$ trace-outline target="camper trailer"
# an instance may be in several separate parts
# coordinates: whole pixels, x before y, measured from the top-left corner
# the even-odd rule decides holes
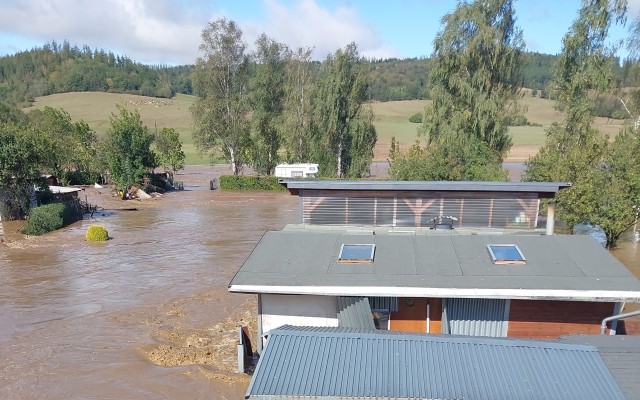
[[[281,164],[276,166],[275,171],[275,176],[281,178],[314,178],[318,171],[318,164],[308,163],[300,163],[296,164]]]

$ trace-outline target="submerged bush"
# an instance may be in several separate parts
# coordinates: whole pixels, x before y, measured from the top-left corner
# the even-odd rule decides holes
[[[251,176],[229,175],[220,175],[219,188],[225,190],[286,190],[285,186],[279,183],[279,178],[272,176]]]
[[[26,225],[22,232],[28,235],[41,235],[60,228],[64,226],[65,204],[61,203],[54,203],[45,205],[32,209],[28,217]]]
[[[100,225],[91,225],[87,230],[85,237],[87,241],[104,241],[108,240],[108,233],[105,227]]]

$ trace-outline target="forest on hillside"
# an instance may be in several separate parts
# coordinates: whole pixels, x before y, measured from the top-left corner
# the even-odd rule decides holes
[[[30,104],[36,97],[59,93],[92,91],[122,93],[164,98],[169,98],[177,93],[193,94],[192,81],[193,65],[174,66],[141,64],[127,57],[100,49],[91,49],[87,44],[80,47],[65,41],[61,44],[54,41],[43,46],[0,58],[0,101],[23,106]],[[411,58],[407,59],[377,59],[365,60],[368,64],[369,84],[366,97],[371,101],[428,99],[428,77],[432,63],[431,58]],[[532,89],[537,96],[546,97],[546,88],[552,77],[554,63],[558,56],[529,52],[525,52],[522,67],[523,79],[522,86]],[[619,69],[619,78],[623,79],[623,70]]]

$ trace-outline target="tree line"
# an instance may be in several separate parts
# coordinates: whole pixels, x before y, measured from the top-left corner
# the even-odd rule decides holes
[[[193,66],[149,66],[138,63],[125,56],[116,54],[99,49],[92,50],[87,44],[81,48],[71,45],[65,40],[61,45],[56,42],[46,43],[43,47],[21,52],[0,58],[0,100],[11,104],[23,106],[29,105],[36,97],[58,93],[91,91],[125,93],[156,97],[169,98],[178,93],[191,94],[190,76]]]
[[[318,162],[321,176],[358,178],[364,176],[368,171],[377,137],[373,122],[374,117],[371,107],[365,103],[368,84],[367,64],[353,43],[327,56],[322,63],[311,63],[312,49],[306,48],[293,49],[263,34],[256,40],[256,51],[248,52],[241,28],[233,21],[223,18],[209,23],[203,31],[200,49],[203,55],[196,60],[193,76],[193,87],[196,100],[192,108],[194,123],[194,143],[199,151],[214,158],[221,154],[230,163],[233,174],[240,174],[243,165],[249,164],[260,174],[271,174],[279,162]]]
[[[8,56],[0,57],[0,100],[22,106],[30,105],[36,97],[59,93],[92,91],[122,93],[163,98],[169,98],[178,93],[193,94],[192,81],[193,65],[170,66],[162,65],[146,65],[136,62],[125,56],[100,49],[92,49],[88,46],[72,46],[66,39],[61,45],[54,41],[42,46]],[[368,65],[367,72],[369,84],[367,88],[367,101],[398,101],[430,98],[428,79],[434,60],[434,56],[422,58],[391,59],[362,59]],[[544,98],[554,98],[552,83],[554,65],[560,56],[524,51],[521,61],[522,80],[521,85],[530,89],[533,96]],[[624,60],[621,65],[619,58],[611,56],[612,76],[619,88],[634,85],[633,73],[635,60]],[[601,96],[597,100],[592,111],[595,116],[611,118],[625,118],[625,111],[617,100],[609,96]],[[312,71],[317,71],[321,62],[310,60]],[[248,73],[253,74],[256,69],[253,64]]]
[[[156,65],[146,65],[136,62],[125,56],[100,49],[91,49],[87,44],[80,47],[71,44],[66,40],[61,44],[53,41],[42,46],[8,56],[0,57],[0,99],[22,105],[32,102],[35,97],[75,91],[91,91],[124,93],[155,97],[168,98],[177,93],[193,94],[191,76],[193,65],[172,66]],[[369,66],[367,74],[371,83],[367,89],[367,100],[374,101],[429,99],[427,80],[433,58],[390,59],[364,59]],[[534,90],[544,97],[546,92],[545,88],[551,80],[553,64],[558,56],[529,52],[523,58],[523,85]],[[627,69],[621,69],[619,74],[622,80]],[[309,60],[317,66],[318,62]]]

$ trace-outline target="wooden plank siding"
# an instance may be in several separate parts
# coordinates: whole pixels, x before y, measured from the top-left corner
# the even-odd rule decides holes
[[[522,192],[478,192],[444,191],[417,192],[403,191],[351,191],[315,190],[305,189],[301,194],[304,224],[321,225],[389,226],[396,227],[430,227],[432,218],[440,216],[452,216],[458,218],[453,227],[477,227],[520,228],[531,229],[536,227],[540,201],[536,193]]]
[[[427,332],[426,326],[427,316],[427,305],[429,305],[429,317],[430,323],[429,328],[429,333],[440,334],[442,330],[441,315],[442,317],[442,300],[433,298],[398,298],[398,311],[390,313],[390,330],[406,332],[414,332],[423,333]]]
[[[575,334],[599,334],[601,321],[605,318],[614,314],[614,303],[563,301],[539,300],[511,300],[509,316],[508,337],[542,339],[555,339],[562,335]]]

